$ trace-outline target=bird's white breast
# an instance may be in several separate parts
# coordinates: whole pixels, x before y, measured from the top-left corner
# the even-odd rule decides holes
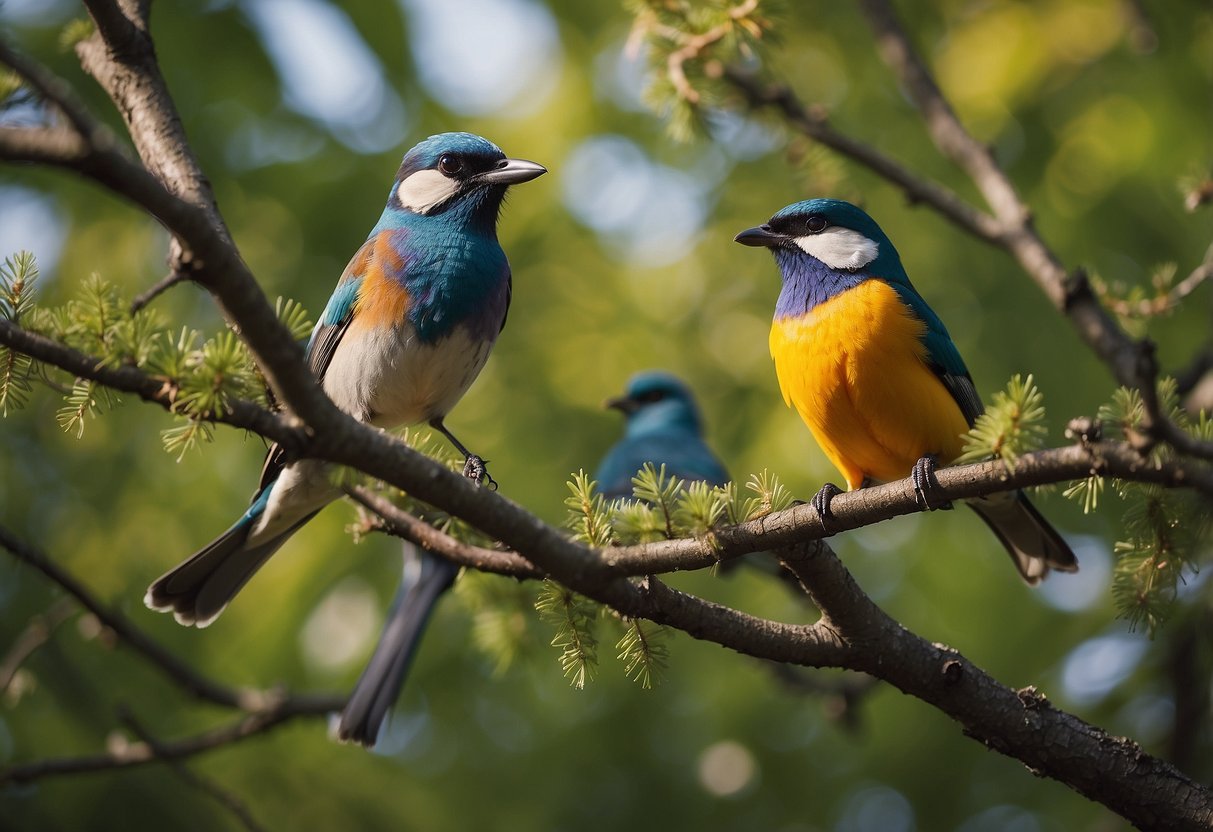
[[[455,327],[449,334],[432,343],[422,343],[411,324],[405,323],[395,327],[359,329],[351,327],[338,347],[325,374],[324,389],[338,406],[358,418],[380,427],[388,428],[424,422],[447,414],[471,385],[483,367],[493,346],[493,340],[476,340],[464,326]]]

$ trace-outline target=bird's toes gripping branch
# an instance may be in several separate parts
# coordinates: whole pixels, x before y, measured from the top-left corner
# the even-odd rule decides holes
[[[910,475],[913,482],[916,498],[920,506],[925,510],[950,510],[954,507],[951,502],[946,500],[934,501],[931,495],[939,486],[935,473],[937,466],[937,461],[935,457],[928,454],[918,459],[913,468]]]
[[[824,530],[828,532],[829,528],[827,521],[833,517],[830,505],[834,497],[842,493],[841,489],[833,483],[827,482],[821,488],[811,499],[811,504],[818,514]]]
[[[492,490],[497,490],[498,486],[497,482],[492,478],[488,471],[486,461],[477,455],[471,454],[466,457],[463,472],[463,476],[479,484],[483,484],[488,486]]]

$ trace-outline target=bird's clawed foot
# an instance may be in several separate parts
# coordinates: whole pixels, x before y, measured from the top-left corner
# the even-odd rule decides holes
[[[492,490],[497,490],[498,486],[497,482],[492,478],[488,471],[486,461],[476,454],[467,455],[463,471],[463,476],[477,483],[486,485]]]
[[[818,514],[824,529],[829,530],[827,521],[833,517],[830,505],[834,497],[843,492],[834,484],[827,481],[821,488],[809,501]]]
[[[937,466],[936,458],[932,455],[925,455],[917,460],[910,475],[913,482],[917,502],[925,510],[950,510],[954,507],[951,502],[946,500],[935,503],[930,496],[931,492],[939,488],[935,473]]]

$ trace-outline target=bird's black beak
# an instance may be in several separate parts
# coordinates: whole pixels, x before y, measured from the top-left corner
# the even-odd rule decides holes
[[[747,246],[774,248],[781,246],[787,241],[787,237],[771,230],[769,224],[744,230],[735,236],[734,241]]]
[[[477,176],[476,180],[481,183],[503,185],[509,185],[522,183],[533,180],[547,172],[545,167],[537,163],[525,160],[508,158],[500,160],[494,168]]]
[[[638,404],[635,400],[625,396],[609,398],[603,403],[603,407],[607,409],[615,409],[620,411],[626,415],[630,415],[638,410]]]

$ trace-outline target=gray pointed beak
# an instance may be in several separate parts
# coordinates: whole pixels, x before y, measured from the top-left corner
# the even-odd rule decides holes
[[[637,402],[633,399],[623,396],[606,399],[603,404],[604,409],[615,409],[627,415],[634,413],[638,408]]]
[[[768,225],[765,225],[744,230],[735,236],[734,241],[747,246],[774,248],[783,245],[787,240],[786,236],[772,231]]]
[[[482,183],[505,185],[518,184],[533,180],[547,172],[545,167],[535,162],[519,159],[506,158],[502,160],[492,169],[478,176],[477,180]]]

